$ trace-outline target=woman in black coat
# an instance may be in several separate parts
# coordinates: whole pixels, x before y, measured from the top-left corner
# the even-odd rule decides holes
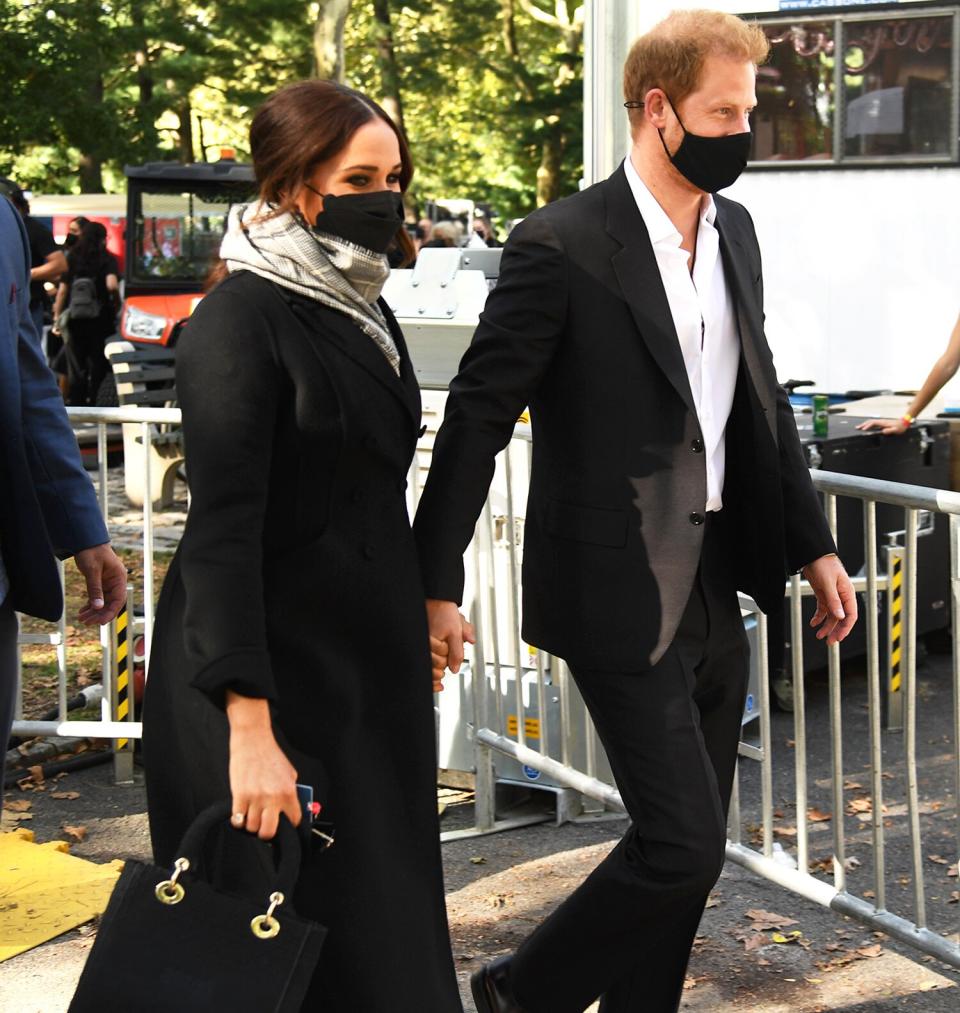
[[[336,831],[335,847],[305,855],[293,902],[297,912],[325,924],[329,933],[304,1009],[335,1013],[456,1013],[461,1009],[447,931],[439,845],[431,665],[424,601],[404,491],[420,427],[420,395],[402,335],[378,293],[387,274],[385,249],[403,233],[400,197],[412,173],[407,147],[383,110],[358,93],[325,81],[289,86],[269,100],[254,119],[250,142],[262,200],[233,210],[221,252],[229,273],[200,304],[177,346],[177,379],[192,500],[185,532],[160,598],[144,712],[144,747],[151,833],[157,864],[171,866],[179,839],[196,814],[213,801],[231,799],[235,831],[227,827],[217,870],[249,892],[256,879],[248,854],[275,833],[280,812],[299,823],[295,783],[310,785]]]

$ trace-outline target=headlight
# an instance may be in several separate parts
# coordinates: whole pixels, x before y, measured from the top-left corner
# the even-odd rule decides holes
[[[162,316],[147,313],[132,306],[127,306],[125,310],[122,328],[124,336],[131,338],[150,341],[160,341],[167,326],[167,319]]]

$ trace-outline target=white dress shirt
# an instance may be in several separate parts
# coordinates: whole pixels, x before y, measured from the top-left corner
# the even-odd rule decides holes
[[[674,323],[703,437],[707,484],[706,511],[721,510],[725,468],[725,428],[732,406],[740,356],[740,340],[732,301],[727,287],[719,245],[719,233],[715,227],[716,209],[712,196],[707,195],[702,204],[696,243],[696,253],[692,275],[688,267],[688,253],[681,247],[682,236],[640,177],[628,155],[625,161],[626,176],[649,234]]]

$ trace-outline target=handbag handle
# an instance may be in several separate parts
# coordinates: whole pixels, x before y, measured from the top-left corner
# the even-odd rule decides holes
[[[171,880],[159,885],[164,886],[168,883],[177,888],[176,880],[180,872],[185,871],[195,862],[200,853],[203,843],[210,831],[226,821],[234,832],[239,832],[228,823],[231,810],[229,802],[224,801],[213,804],[200,812],[186,831],[176,852],[175,870]],[[291,895],[299,872],[301,855],[300,837],[285,815],[281,813],[277,834],[272,843],[280,851],[280,861],[277,870],[275,891],[287,896]]]

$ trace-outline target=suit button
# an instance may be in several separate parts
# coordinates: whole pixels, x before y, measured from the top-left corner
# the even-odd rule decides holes
[[[374,546],[370,544],[363,545],[363,554],[365,558],[369,560],[374,558],[376,554]]]
[[[696,512],[690,512],[689,519],[690,523],[696,526],[699,526],[703,524],[705,519],[702,513]]]
[[[694,438],[691,442],[690,446],[692,451],[696,453],[702,453],[704,449],[703,442],[698,438]]]

